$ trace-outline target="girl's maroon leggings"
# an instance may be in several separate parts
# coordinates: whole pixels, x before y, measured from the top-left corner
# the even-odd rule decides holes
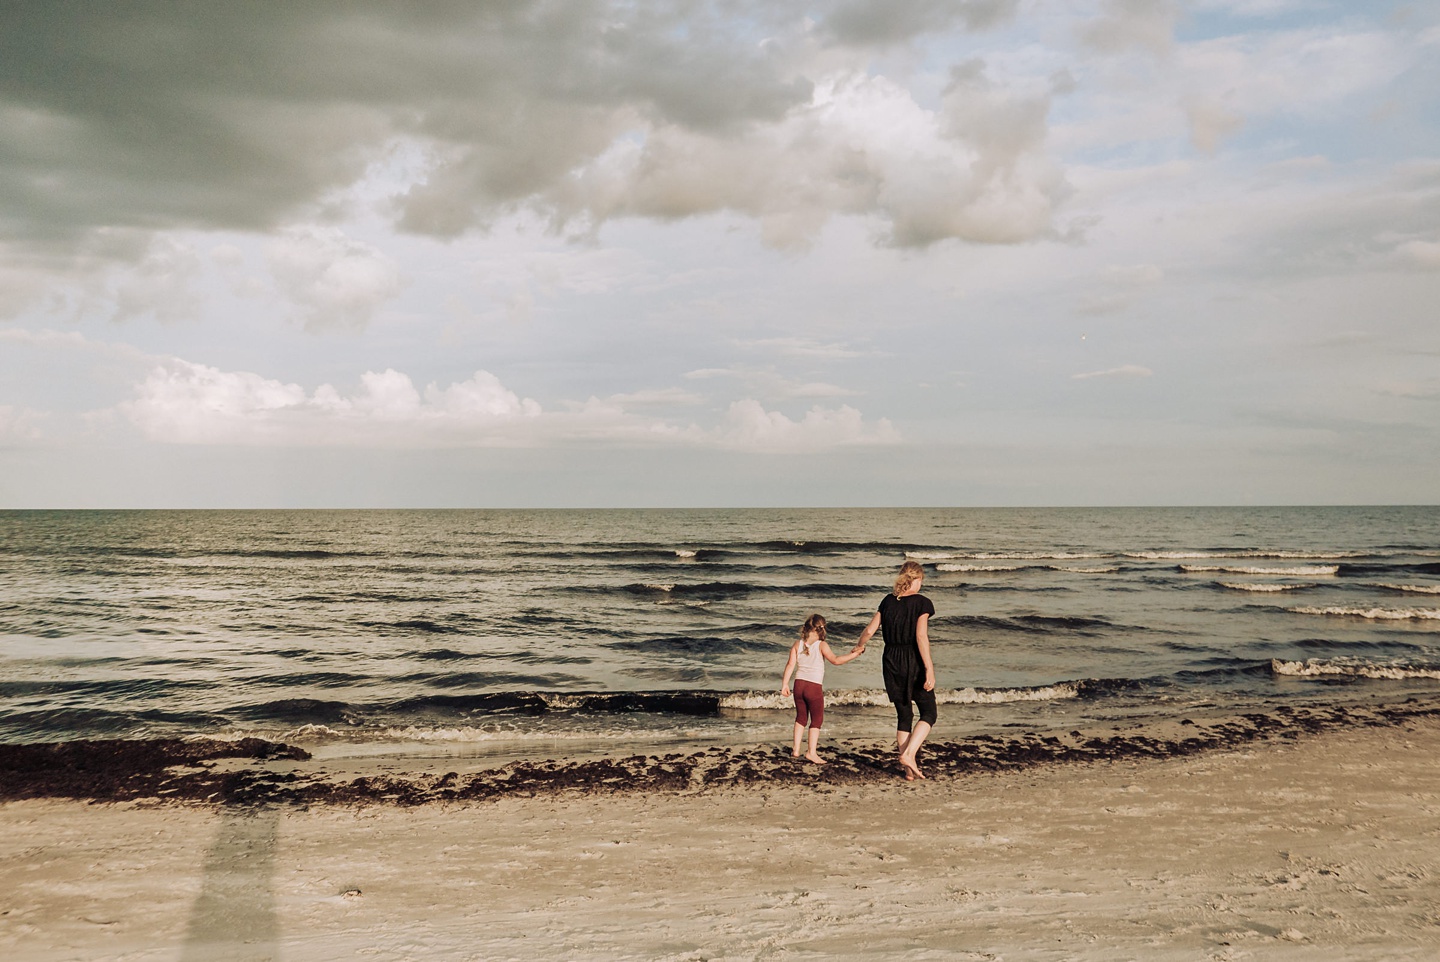
[[[808,728],[820,729],[823,723],[824,707],[823,685],[808,680],[796,679],[793,688],[793,695],[796,707],[796,723]]]

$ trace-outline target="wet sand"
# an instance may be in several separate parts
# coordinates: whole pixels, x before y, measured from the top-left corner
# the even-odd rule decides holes
[[[890,773],[879,745],[839,746],[832,767],[794,766],[772,748],[661,759],[618,760],[607,772],[558,765],[472,773],[365,774],[309,772],[300,758],[195,759],[147,782],[131,800],[96,803],[54,792],[0,804],[0,956],[17,960],[107,959],[150,960],[907,958],[912,959],[1433,959],[1440,954],[1440,720],[1426,705],[1405,710],[1361,719],[1245,717],[1109,733],[1110,757],[1103,732],[1049,733],[992,745],[966,742],[933,753],[929,780],[908,785]],[[249,790],[320,786],[313,797],[283,805],[157,801],[171,779],[188,775]],[[512,788],[462,798],[444,793],[514,781]],[[564,785],[544,785],[536,772],[568,771]]]

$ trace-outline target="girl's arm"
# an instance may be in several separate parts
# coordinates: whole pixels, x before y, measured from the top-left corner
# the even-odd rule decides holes
[[[788,697],[790,694],[790,679],[793,672],[797,669],[798,665],[797,653],[800,642],[796,641],[791,647],[789,651],[789,655],[782,676],[782,683],[780,692],[783,697]]]
[[[925,691],[934,691],[936,684],[935,674],[928,635],[928,614],[923,614],[918,617],[916,628],[916,634],[917,646],[926,671],[926,678],[923,686]]]
[[[820,651],[825,660],[834,665],[843,665],[856,658],[862,653],[860,649],[855,649],[842,656],[836,656],[833,651],[829,646],[827,642],[820,642]]]
[[[878,610],[874,615],[869,623],[862,633],[859,640],[852,653],[863,653],[866,645],[880,627],[881,617]]]

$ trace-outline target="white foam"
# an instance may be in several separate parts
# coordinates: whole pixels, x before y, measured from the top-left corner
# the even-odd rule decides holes
[[[1271,669],[1273,673],[1290,677],[1310,677],[1343,676],[1396,680],[1419,678],[1440,679],[1440,670],[1410,666],[1383,666],[1366,663],[1355,663],[1351,664],[1310,660],[1302,662],[1271,659]]]
[[[1382,583],[1374,586],[1382,589],[1399,592],[1409,593],[1432,594],[1440,594],[1440,585],[1416,585],[1386,584]]]
[[[642,583],[641,587],[652,590],[656,590],[666,592],[671,592],[675,587],[675,583]]]
[[[1100,574],[1113,573],[1120,570],[1118,566],[1080,567],[1059,566],[1055,570],[1077,573],[1088,574]]]
[[[686,559],[695,558],[697,554],[696,550],[680,549],[675,549],[674,553],[677,558]]]
[[[994,704],[1065,699],[1078,697],[1080,687],[1074,681],[1047,686],[1031,688],[981,690],[973,688],[936,690],[936,699],[938,704]],[[737,710],[793,709],[793,701],[774,692],[745,691],[721,695],[718,707]],[[891,704],[887,694],[883,689],[835,689],[825,691],[826,705],[864,706],[879,707]]]
[[[1297,607],[1285,609],[1294,613],[1320,615],[1358,617],[1373,620],[1440,620],[1440,609],[1432,608],[1394,608],[1346,606],[1328,606],[1324,607]]]
[[[1195,565],[1179,565],[1181,570],[1190,573],[1200,573],[1209,572],[1235,574],[1290,576],[1314,576],[1333,575],[1338,572],[1338,565],[1325,565],[1290,567],[1286,568],[1280,567],[1211,566]]]
[[[1230,559],[1322,560],[1351,558],[1364,556],[1365,552],[1329,551],[1242,550],[1162,550],[1127,552],[1122,553],[1123,557],[1145,560]]]
[[[936,570],[944,572],[1010,572],[1022,570],[1027,566],[1013,565],[985,565],[950,563],[936,564]]]
[[[906,552],[906,559],[918,561],[973,561],[996,560],[1082,560],[1103,558],[1107,555],[1092,553],[1051,552],[979,552],[967,553],[945,552]]]
[[[1280,592],[1310,588],[1316,586],[1308,584],[1243,583],[1236,583],[1220,582],[1223,587],[1234,590],[1252,592]]]

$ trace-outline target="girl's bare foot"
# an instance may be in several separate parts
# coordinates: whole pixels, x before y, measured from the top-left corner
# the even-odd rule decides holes
[[[917,763],[913,760],[907,759],[902,756],[899,760],[904,771],[906,780],[911,781],[918,779],[923,780],[927,778],[919,768]]]
[[[791,756],[797,759],[803,757],[799,751],[793,751]]]
[[[806,754],[804,757],[809,761],[813,763],[822,765],[827,763],[825,759],[821,758],[817,753],[812,752]]]

